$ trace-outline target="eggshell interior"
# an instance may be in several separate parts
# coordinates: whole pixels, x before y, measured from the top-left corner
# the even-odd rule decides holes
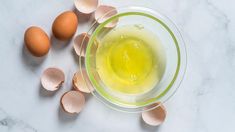
[[[111,17],[117,14],[117,11],[115,7],[104,5],[100,5],[95,12],[95,19],[98,23],[102,23]],[[105,26],[105,27],[109,27],[110,28],[116,26],[116,25],[118,21],[117,19],[115,20],[114,20],[106,25]]]
[[[78,113],[83,109],[85,102],[85,98],[80,92],[76,91],[68,91],[70,92],[66,92],[61,98],[61,105],[62,107],[65,112],[73,114]]]
[[[94,89],[90,83],[88,77],[87,73],[86,72],[84,68],[82,71],[79,71],[74,74],[73,79],[73,85],[74,89],[78,90],[85,93],[89,93],[93,91]],[[86,79],[87,83],[85,81]]]
[[[85,14],[89,14],[95,11],[98,5],[98,0],[74,0],[74,4],[77,10],[80,12]]]
[[[41,77],[41,83],[44,89],[48,90],[49,91],[54,91],[61,87],[61,86],[65,80],[65,76],[62,70],[61,70],[57,68],[50,68],[46,69],[43,73]]]
[[[157,126],[163,123],[166,117],[166,110],[164,106],[160,103],[157,103],[153,105],[157,106],[158,104],[159,106],[152,110],[144,112],[142,112],[142,118],[144,121],[146,123],[152,126]]]
[[[78,56],[82,56],[85,57],[85,54],[86,48],[90,38],[90,35],[86,33],[83,33],[79,34],[79,35],[75,37],[74,41],[74,45],[73,46],[75,51]]]

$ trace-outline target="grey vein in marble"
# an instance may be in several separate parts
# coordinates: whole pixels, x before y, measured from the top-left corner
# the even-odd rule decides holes
[[[20,120],[13,117],[9,115],[4,111],[1,108],[0,110],[0,128],[1,132],[37,132],[37,130],[28,124],[23,121]]]

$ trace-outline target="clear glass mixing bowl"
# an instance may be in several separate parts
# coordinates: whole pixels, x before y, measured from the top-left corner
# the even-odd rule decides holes
[[[87,71],[82,75],[87,87],[95,97],[108,106],[116,110],[127,112],[140,112],[150,110],[159,106],[157,105],[152,105],[158,102],[164,103],[175,93],[181,82],[184,76],[186,68],[187,60],[186,49],[181,35],[175,24],[165,16],[154,10],[148,8],[138,7],[128,7],[124,8],[118,8],[117,11],[118,13],[100,24],[94,23],[87,33],[91,35],[90,39],[88,44],[82,42],[81,54],[85,52],[85,57],[80,56],[79,61],[79,69]],[[96,52],[99,45],[99,40],[112,30],[116,28],[125,25],[141,25],[142,28],[145,28],[150,31],[157,36],[161,43],[165,51],[165,58],[166,62],[165,71],[159,83],[150,91],[140,95],[116,94],[112,93],[103,82],[100,77],[96,69]],[[115,9],[106,13],[101,19],[115,13]],[[112,28],[106,28],[111,23],[116,23],[116,27]]]

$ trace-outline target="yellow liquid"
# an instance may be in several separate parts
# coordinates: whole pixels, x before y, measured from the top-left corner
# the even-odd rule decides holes
[[[96,64],[97,70],[101,79],[108,89],[115,92],[126,94],[141,94],[146,92],[150,90],[158,83],[161,78],[165,68],[164,53],[160,43],[157,38],[153,34],[142,27],[137,25],[130,25],[116,28],[105,35],[105,37],[100,40],[99,45],[96,56]]]

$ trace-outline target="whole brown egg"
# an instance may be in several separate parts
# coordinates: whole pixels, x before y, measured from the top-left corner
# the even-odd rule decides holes
[[[39,57],[43,56],[47,54],[50,48],[50,41],[48,35],[40,28],[35,26],[31,26],[33,27],[29,27],[25,32],[24,37],[25,44],[27,48],[31,54],[37,57]]]
[[[76,15],[73,11],[68,11],[64,12],[58,16],[56,18],[53,23],[52,27],[52,31],[54,35],[57,39],[62,40],[62,41],[70,39],[75,33],[77,29],[78,23],[78,19]]]

